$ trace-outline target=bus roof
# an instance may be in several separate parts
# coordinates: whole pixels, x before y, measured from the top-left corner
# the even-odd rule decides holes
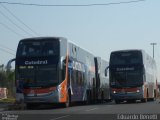
[[[124,50],[119,50],[113,51],[110,53],[119,52],[126,52],[135,51],[139,51],[144,52],[144,50],[142,49],[126,49]]]
[[[34,40],[38,40],[51,39],[67,39],[63,37],[32,37],[30,38],[26,38],[19,40],[21,41],[25,41]]]

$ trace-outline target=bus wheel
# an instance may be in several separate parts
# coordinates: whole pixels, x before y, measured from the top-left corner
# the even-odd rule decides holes
[[[135,103],[137,101],[133,99],[129,99],[131,100],[127,100],[127,103]]]
[[[104,101],[104,92],[102,90],[101,97],[101,103],[105,102]]]
[[[65,103],[64,104],[65,109],[66,108],[71,106],[71,96],[70,92],[68,92],[67,99]]]
[[[157,94],[155,89],[154,92],[154,96],[153,100],[154,102],[157,98]]]
[[[91,102],[91,95],[89,89],[87,92],[86,104],[89,105]]]
[[[26,106],[27,109],[35,109],[36,105],[37,104],[31,103],[27,103]]]
[[[122,101],[119,100],[115,100],[115,103],[118,104]]]
[[[143,98],[142,100],[141,98],[141,102],[146,103],[147,102],[147,98]]]
[[[148,90],[147,88],[147,93],[146,98],[142,98],[141,101],[142,102],[144,103],[147,102],[149,95]]]

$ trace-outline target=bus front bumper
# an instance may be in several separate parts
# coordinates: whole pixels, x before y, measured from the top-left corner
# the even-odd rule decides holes
[[[111,93],[111,98],[117,100],[129,100],[133,99],[138,100],[143,99],[143,94],[140,92],[135,92],[131,93]]]
[[[59,97],[58,93],[54,93],[56,92],[53,93],[44,95],[37,95],[35,94],[31,96],[32,95],[28,96],[30,95],[25,95],[24,98],[24,102],[27,103],[59,103]]]

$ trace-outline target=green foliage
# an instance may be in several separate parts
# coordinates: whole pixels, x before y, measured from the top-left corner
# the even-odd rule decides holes
[[[5,71],[0,71],[0,87],[6,87],[7,85],[6,79],[6,75]]]
[[[8,89],[8,97],[13,97],[14,95],[15,80],[15,71],[14,70],[10,71],[5,71],[7,70],[3,69],[0,71],[0,87],[4,88],[2,87],[4,87]]]
[[[14,70],[12,71],[6,71],[7,84],[8,92],[8,96],[11,97],[16,96],[14,94],[15,90],[14,92],[15,84],[15,71]]]
[[[15,99],[13,98],[9,98],[5,99],[1,99],[0,102],[1,103],[14,103],[15,101]]]

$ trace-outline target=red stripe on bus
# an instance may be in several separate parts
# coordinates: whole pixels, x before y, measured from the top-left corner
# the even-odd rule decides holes
[[[35,88],[37,89],[34,88],[30,89],[32,88],[26,89],[24,89],[24,94],[34,93],[35,94],[47,93],[52,91],[56,90],[56,87],[51,87],[49,88]]]
[[[140,89],[138,88],[113,88],[110,90],[117,92],[123,92],[121,91],[126,92],[134,92]]]

